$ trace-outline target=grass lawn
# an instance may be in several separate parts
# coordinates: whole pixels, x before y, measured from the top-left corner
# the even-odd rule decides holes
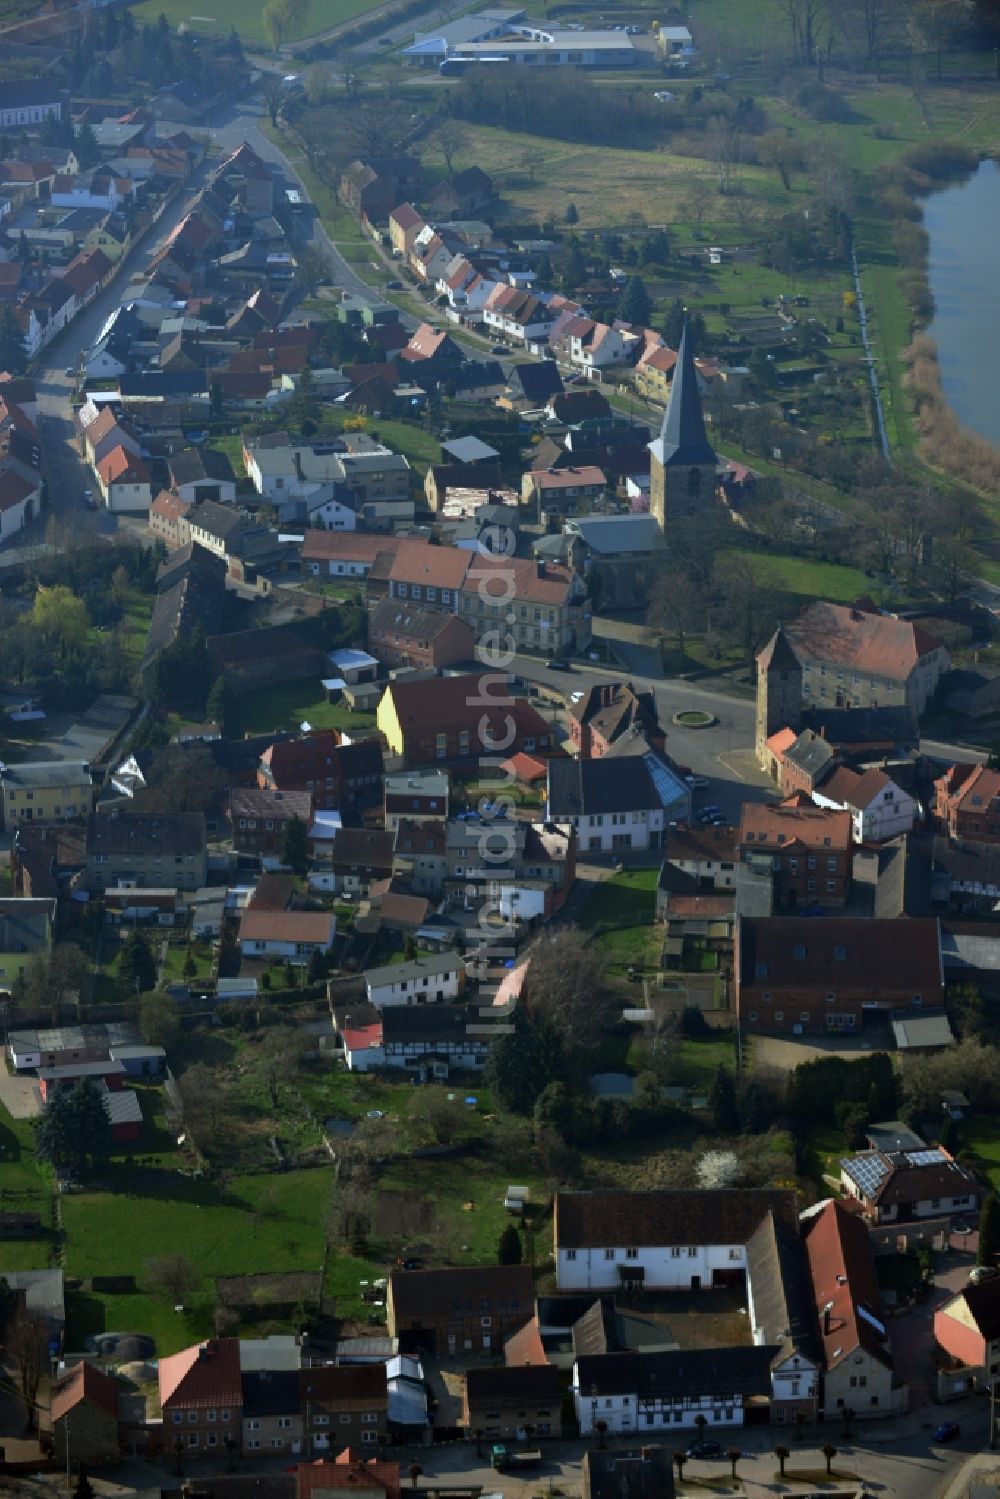
[[[245,477],[246,471],[243,455],[243,438],[237,434],[228,433],[220,436],[213,436],[210,442],[211,447],[226,454],[237,478]]]
[[[861,569],[813,560],[809,558],[754,548],[734,550],[730,555],[751,559],[759,566],[759,575],[777,589],[786,594],[803,596],[810,599],[823,598],[840,603],[846,603],[871,590],[873,580]]]
[[[428,467],[441,461],[442,453],[440,443],[433,433],[421,424],[404,420],[379,418],[363,424],[361,430],[367,430],[371,436],[377,436],[395,451],[402,453],[421,476],[425,474]],[[324,408],[324,425],[343,427],[349,419],[356,427],[357,419],[353,412]]]
[[[189,952],[196,965],[196,978],[210,975],[213,967],[213,955],[210,947],[207,943],[195,942],[189,945],[178,941],[171,941],[168,945],[163,968],[163,978],[165,982],[179,982],[184,980],[184,966]]]
[[[272,730],[297,728],[301,722],[307,721],[315,728],[366,729],[374,725],[374,715],[353,712],[343,704],[330,704],[322,697],[318,681],[311,677],[279,687],[273,687],[243,694],[238,706],[233,731],[236,736],[268,732]]]
[[[662,934],[655,924],[655,895],[658,873],[655,869],[625,870],[600,884],[583,907],[578,924],[585,933],[600,933],[594,937],[595,945],[608,965],[611,976],[624,977],[629,966],[648,968],[657,966]]]
[[[833,1125],[815,1124],[802,1131],[804,1164],[803,1174],[811,1179],[825,1196],[829,1194],[830,1184],[824,1181],[824,1176],[831,1176],[838,1180],[840,1174],[839,1161],[847,1152],[844,1139]]]
[[[700,1089],[708,1089],[720,1066],[735,1068],[735,1050],[732,1036],[728,1033],[703,1039],[683,1037],[679,1039],[676,1049],[675,1075],[677,1085]]]
[[[963,1146],[975,1156],[977,1164],[994,1187],[1000,1187],[1000,1120],[975,1116],[961,1125],[961,1135]]]
[[[51,1179],[49,1171],[35,1160],[32,1124],[30,1120],[13,1120],[5,1109],[0,1108],[0,1187],[4,1209],[14,1212],[38,1212],[47,1231],[44,1238],[29,1240],[0,1240],[0,1271],[19,1268],[45,1268],[50,1262],[51,1235],[47,1232],[50,1223]]]
[[[327,233],[346,260],[358,266],[371,267],[373,248],[346,207],[339,202],[332,187],[312,169],[305,155],[287,132],[271,126],[270,121],[262,117],[259,128],[280,148],[302,180]]]
[[[165,14],[170,25],[175,29],[182,26],[191,31],[217,37],[226,37],[234,27],[245,44],[265,44],[270,50],[270,40],[265,31],[262,18],[263,7],[255,4],[248,6],[237,0],[214,0],[191,9],[190,0],[143,0],[132,8],[136,21],[145,24],[155,24],[160,14]],[[310,36],[364,14],[373,8],[375,0],[312,0],[302,26],[291,31],[285,40],[294,41]]]
[[[141,1287],[145,1263],[166,1252],[184,1252],[204,1275],[204,1286],[184,1313],[178,1314],[162,1299],[139,1291],[125,1295],[83,1292],[70,1298],[68,1313],[70,1343],[91,1332],[128,1328],[153,1333],[161,1354],[174,1351],[211,1331],[214,1275],[320,1268],[323,1254],[324,1226],[330,1173],[323,1169],[234,1178],[223,1201],[214,1185],[171,1170],[123,1169],[115,1191],[92,1192],[64,1198],[63,1213],[67,1239],[67,1274],[85,1279],[92,1276],[133,1274]]]
[[[543,218],[561,219],[570,201],[576,203],[582,228],[619,227],[636,211],[649,223],[670,224],[684,217],[683,201],[694,193],[700,196],[716,192],[717,174],[707,160],[672,155],[664,151],[641,151],[576,144],[535,135],[527,136],[492,127],[464,125],[470,140],[468,158],[491,175],[502,193],[516,201],[519,210]],[[745,188],[759,200],[776,204],[784,197],[773,173],[749,166],[744,173]],[[521,164],[530,155],[531,169]]]

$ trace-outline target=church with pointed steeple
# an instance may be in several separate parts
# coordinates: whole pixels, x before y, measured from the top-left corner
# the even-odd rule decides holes
[[[698,515],[711,507],[716,500],[718,458],[707,439],[696,370],[688,328],[685,323],[659,438],[650,444],[651,463],[650,510],[662,530],[667,531],[671,522]]]

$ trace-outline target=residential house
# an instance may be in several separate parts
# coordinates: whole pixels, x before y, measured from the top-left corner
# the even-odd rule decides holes
[[[475,637],[465,620],[399,604],[391,598],[384,598],[369,615],[369,650],[384,667],[412,667],[423,670],[454,665],[460,661],[471,661],[475,653]]]
[[[210,500],[226,504],[234,504],[236,500],[236,480],[228,456],[222,451],[203,446],[187,448],[169,457],[167,466],[173,490],[181,499],[192,502]]]
[[[698,1348],[659,1352],[613,1352],[576,1358],[570,1390],[581,1435],[590,1437],[599,1426],[614,1435],[665,1429],[712,1432],[716,1427],[742,1427],[750,1402],[766,1399],[770,1394],[770,1363],[775,1351],[772,1347],[734,1347],[724,1349]]]
[[[473,555],[460,588],[461,617],[471,624],[478,642],[497,630],[501,610],[516,617],[505,621],[518,649],[538,650],[555,655],[572,654],[589,649],[592,636],[591,602],[583,579],[569,567],[507,555]]]
[[[311,823],[312,797],[308,791],[262,790],[258,788],[235,787],[231,790],[227,816],[231,829],[233,847],[238,856],[261,862],[265,867],[283,863],[285,840],[289,824],[297,818],[307,829]]]
[[[92,805],[93,791],[90,765],[84,761],[53,760],[0,765],[0,794],[4,825],[8,830],[23,822],[52,822],[82,818],[88,813]]]
[[[479,166],[473,166],[446,178],[436,185],[426,199],[430,212],[447,218],[468,218],[487,206],[493,201],[495,194],[492,180]]]
[[[404,202],[392,210],[389,215],[389,235],[393,251],[398,253],[396,258],[407,259],[417,237],[426,226],[424,218],[410,203]]]
[[[430,822],[447,821],[450,793],[450,777],[446,771],[427,770],[427,771],[385,775],[383,808],[385,828],[396,830],[405,819],[408,829]]]
[[[331,1461],[316,1460],[310,1465],[299,1465],[295,1477],[295,1499],[327,1499],[342,1492],[358,1495],[362,1499],[403,1499],[399,1463],[385,1461],[375,1456],[366,1456],[358,1449],[348,1446]],[[233,1499],[243,1499],[244,1490]]]
[[[314,1367],[301,1370],[297,1376],[308,1455],[320,1456],[342,1447],[376,1449],[386,1440],[388,1401],[386,1365],[382,1363]]]
[[[80,253],[68,264],[63,273],[63,279],[72,290],[76,301],[77,308],[81,309],[92,301],[99,291],[108,284],[114,269],[114,264],[99,248]]]
[[[392,873],[394,836],[392,830],[339,827],[334,835],[330,856],[335,890],[353,895],[366,894],[372,883],[389,877]]]
[[[534,1314],[534,1293],[532,1271],[527,1265],[466,1267],[409,1271],[394,1269],[389,1273],[386,1305],[388,1334],[398,1339],[401,1353],[426,1351],[445,1358],[468,1352],[482,1353],[501,1350],[505,1339],[525,1325]]]
[[[748,1313],[754,1345],[771,1347],[771,1422],[777,1425],[790,1424],[802,1418],[815,1420],[823,1364],[808,1260],[798,1228],[772,1211],[768,1213],[746,1243]]]
[[[323,911],[261,910],[251,904],[242,915],[239,931],[239,947],[244,958],[255,958],[271,961],[284,960],[300,966],[307,964],[314,954],[326,954],[332,947],[336,933],[336,913]]]
[[[796,1226],[794,1194],[784,1190],[757,1189],[557,1192],[555,1202],[552,1234],[558,1291],[612,1291],[617,1289],[696,1290],[742,1283],[747,1264],[747,1243],[771,1211],[790,1227]]]
[[[54,1456],[60,1465],[73,1466],[103,1467],[119,1460],[119,1396],[122,1388],[116,1379],[93,1364],[82,1360],[56,1380],[52,1387],[50,1417]]]
[[[611,852],[627,849],[654,849],[661,846],[668,824],[689,819],[692,793],[662,754],[646,744],[644,753],[627,757],[627,764],[613,754],[593,761],[576,758],[551,758],[547,768],[546,817],[561,827],[574,829],[581,852]]]
[[[376,739],[363,739],[350,743],[341,743],[338,730],[319,730],[296,739],[276,740],[261,754],[256,784],[263,790],[304,791],[312,796],[314,810],[361,810],[381,804],[383,764],[381,746]]]
[[[570,709],[569,719],[570,739],[581,759],[599,758],[607,752],[612,744],[632,729],[639,729],[652,745],[662,751],[666,739],[659,725],[655,694],[651,691],[637,693],[631,682],[599,683],[589,688]]]
[[[492,1038],[482,1021],[477,1006],[443,1004],[418,1006],[390,1005],[380,1010],[372,1006],[352,1010],[336,1018],[336,1028],[343,1041],[345,1060],[350,1071],[388,1070],[409,1072],[421,1081],[446,1080],[454,1074],[483,1070]]]
[[[0,129],[7,131],[18,131],[22,129],[41,126],[47,118],[61,120],[68,111],[69,97],[51,76],[5,81],[0,88]]]
[[[342,173],[339,184],[339,196],[359,216],[372,222],[385,222],[394,207],[412,198],[420,198],[423,181],[423,172],[419,158],[401,155],[373,157],[352,162]]]
[[[803,706],[860,708],[904,705],[918,715],[924,711],[941,678],[951,665],[947,649],[915,622],[894,618],[860,602],[850,607],[817,600],[796,619],[782,628],[801,671],[801,698]]]
[[[934,1311],[934,1335],[938,1350],[948,1359],[964,1369],[975,1371],[975,1382],[987,1389],[1000,1374],[1000,1277],[969,1284]]]
[[[907,1388],[895,1384],[888,1330],[884,1320],[873,1251],[864,1221],[837,1201],[829,1201],[805,1215],[803,1227],[823,1354],[824,1372],[821,1389],[820,1414],[828,1420],[842,1418],[847,1411],[859,1418],[888,1415],[906,1409]]]
[[[161,491],[151,503],[148,523],[151,533],[165,544],[169,551],[190,543],[191,539],[188,517],[192,509],[192,503],[168,491]]]
[[[1000,773],[976,762],[960,762],[950,766],[946,773],[934,782],[934,814],[939,830],[957,842],[989,844],[1000,842]]]
[[[412,820],[394,813],[391,826],[395,829],[396,837],[393,852],[393,874],[402,877],[414,894],[436,898],[443,893],[447,872],[447,842],[444,822],[435,816],[419,820]]]
[[[360,583],[368,576],[378,558],[390,558],[402,544],[401,537],[375,537],[371,535],[347,534],[337,531],[307,531],[301,546],[301,563],[304,573],[310,573],[314,577],[338,577],[342,579],[357,579]]]
[[[840,1160],[840,1179],[842,1190],[860,1204],[863,1215],[872,1225],[889,1224],[898,1225],[914,1219],[949,1219],[957,1214],[966,1217],[977,1208],[981,1193],[974,1179],[943,1146],[928,1148],[867,1150]]]
[[[148,511],[152,500],[150,474],[143,460],[129,453],[124,445],[119,444],[97,463],[96,472],[98,484],[107,509],[113,513]]]
[[[531,292],[499,283],[492,290],[483,307],[484,322],[491,335],[501,336],[515,344],[531,346],[545,343],[561,309]]]
[[[274,1369],[242,1369],[241,1378],[242,1402],[242,1450],[245,1456],[273,1457],[302,1454],[309,1449],[303,1445],[304,1427],[298,1370]]]
[[[17,460],[9,459],[0,466],[0,545],[14,537],[40,515],[42,502],[42,481],[40,475]]]
[[[391,753],[402,758],[403,768],[410,770],[426,766],[466,762],[486,754],[509,754],[518,750],[549,755],[554,747],[553,731],[537,710],[522,700],[499,701],[491,697],[488,706],[476,700],[479,694],[469,691],[476,678],[452,677],[427,679],[417,682],[400,680],[389,683],[379,704],[376,720]]]
[[[575,549],[574,566],[584,576],[594,597],[600,600],[602,608],[638,609],[644,606],[650,581],[663,553],[663,534],[653,516],[638,513],[626,515],[595,515],[566,519],[563,529],[566,540],[580,543]],[[543,544],[555,538],[541,538]],[[536,542],[536,555],[542,551]]]
[[[568,466],[564,468],[532,471],[524,475],[522,481],[522,499],[535,507],[539,522],[552,515],[571,516],[582,510],[588,510],[605,497],[607,490],[607,480],[603,470],[595,466]]]
[[[583,1499],[674,1499],[675,1490],[673,1456],[669,1448],[644,1444],[639,1448],[616,1447],[612,1450],[590,1447],[583,1455]]]
[[[93,894],[101,894],[109,886],[128,884],[149,888],[162,888],[167,880],[177,889],[194,890],[205,885],[207,872],[205,820],[201,813],[148,814],[116,811],[88,816],[86,838],[86,866],[83,877],[84,887]]]
[[[550,917],[563,904],[575,880],[577,836],[573,828],[549,821],[531,822],[518,818],[510,827],[502,820],[485,825],[477,817],[450,822],[446,829],[447,884],[455,903],[464,903],[477,896],[498,902],[501,913],[508,921]]]
[[[778,903],[789,908],[819,906],[835,907],[844,905],[852,874],[853,821],[851,812],[807,805],[744,803],[741,815],[740,834],[740,859],[751,867],[772,873]]]
[[[518,362],[511,367],[503,396],[498,402],[500,406],[515,410],[530,409],[537,410],[545,406],[550,398],[563,392],[564,386],[561,374],[555,362],[550,360]]]
[[[85,859],[84,850],[85,832],[81,824],[19,822],[13,832],[10,852],[12,893],[22,897],[52,897],[60,895],[75,875],[82,870]]]
[[[892,1012],[939,1008],[944,1002],[944,986],[938,922],[930,918],[911,918],[905,923],[905,941],[901,941],[899,923],[891,919],[820,918],[799,916],[741,919],[737,932],[734,979],[739,1023],[750,1032],[796,1035],[860,1032],[867,1022],[884,1021]]]
[[[465,970],[461,959],[453,952],[432,954],[403,963],[365,970],[364,979],[368,1003],[381,1010],[389,1007],[447,1003],[458,998],[465,985]]]
[[[559,1438],[562,1434],[562,1383],[560,1370],[550,1364],[530,1365],[468,1368],[463,1379],[461,1423],[467,1437],[491,1443],[528,1441],[537,1438]]]
[[[16,979],[23,978],[30,967],[51,952],[52,947],[56,913],[56,899],[48,897],[33,898],[0,898],[0,988],[9,989]]]
[[[691,892],[711,893],[735,890],[737,883],[737,866],[739,862],[738,830],[728,826],[718,827],[681,823],[668,828],[664,844],[664,867],[689,878]],[[661,888],[670,888],[665,880],[661,880]]]
[[[164,1445],[171,1448],[177,1440],[191,1452],[204,1452],[238,1450],[241,1442],[242,1387],[238,1338],[213,1338],[175,1354],[160,1358],[158,1368],[159,1399],[162,1412]]]
[[[916,800],[891,779],[885,771],[871,767],[861,773],[840,765],[814,789],[812,796],[817,806],[846,810],[851,816],[853,840],[857,844],[883,842],[912,831],[916,812]]]

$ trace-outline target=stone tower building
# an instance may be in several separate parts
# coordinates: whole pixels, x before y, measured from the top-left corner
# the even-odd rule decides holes
[[[786,726],[799,732],[803,703],[802,669],[786,633],[780,626],[757,657],[756,740],[756,755],[759,764],[764,764],[766,740]]]
[[[717,456],[707,440],[698,383],[688,331],[685,324],[659,438],[650,444],[651,462],[650,510],[662,530],[667,531],[670,522],[705,512],[715,503],[717,480]]]

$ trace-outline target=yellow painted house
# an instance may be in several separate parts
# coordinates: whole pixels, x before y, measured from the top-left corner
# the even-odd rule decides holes
[[[99,225],[84,237],[83,249],[87,251],[99,249],[115,264],[131,247],[131,231],[123,221],[117,220],[117,228],[112,228],[109,224]]]
[[[23,975],[37,958],[48,955],[51,951],[56,908],[56,899],[11,899],[0,899],[0,990],[9,988],[18,977]]]
[[[376,713],[376,726],[385,737],[388,748],[392,754],[402,755],[404,750],[404,737],[391,687],[388,687],[383,694]]]
[[[91,811],[92,783],[89,763],[79,761],[52,761],[5,765],[0,770],[0,790],[5,828],[12,829],[18,822],[41,821],[63,821],[83,818]]]

